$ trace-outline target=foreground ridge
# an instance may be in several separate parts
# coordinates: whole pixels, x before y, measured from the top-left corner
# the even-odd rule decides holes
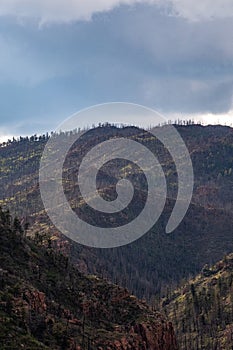
[[[125,289],[92,275],[85,275],[81,273],[69,262],[69,258],[58,252],[54,252],[49,243],[47,248],[37,245],[31,240],[25,237],[25,230],[20,224],[17,218],[13,220],[8,211],[0,209],[0,318],[1,322],[0,335],[0,349],[22,349],[66,349],[81,350],[85,349],[154,350],[177,350],[176,342],[172,325],[160,313],[152,311],[144,302],[138,300]]]

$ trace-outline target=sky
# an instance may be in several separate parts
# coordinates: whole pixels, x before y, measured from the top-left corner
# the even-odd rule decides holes
[[[38,134],[53,130],[67,117],[80,110],[96,104],[118,101],[140,104],[157,110],[168,119],[193,119],[206,123],[233,124],[233,0],[227,0],[69,0],[0,0],[0,141],[13,136]],[[76,126],[91,125],[95,121],[87,119]]]

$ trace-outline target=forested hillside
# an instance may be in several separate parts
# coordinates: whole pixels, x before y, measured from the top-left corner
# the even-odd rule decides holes
[[[152,134],[133,127],[119,128],[109,125],[105,125],[90,131],[71,148],[66,160],[63,173],[65,178],[64,185],[66,195],[74,211],[85,219],[96,225],[100,224],[105,225],[108,217],[100,217],[90,210],[81,199],[76,179],[76,169],[82,158],[94,145],[112,137],[127,137],[142,143],[157,155],[165,173],[168,186],[168,199],[163,214],[158,222],[149,233],[131,245],[114,249],[92,249],[78,245],[60,236],[58,230],[50,222],[44,210],[40,197],[38,181],[38,172],[41,154],[49,135],[44,135],[40,137],[23,138],[3,144],[0,149],[0,164],[1,168],[0,183],[0,196],[2,205],[8,207],[24,221],[28,221],[31,226],[28,234],[35,235],[50,235],[52,244],[70,255],[76,265],[84,272],[89,272],[105,276],[115,282],[127,287],[138,296],[153,299],[155,294],[163,295],[168,286],[176,286],[182,279],[199,272],[205,263],[211,264],[222,258],[225,253],[233,252],[232,228],[233,224],[233,195],[232,191],[233,183],[233,129],[229,127],[217,126],[185,125],[176,125],[188,148],[193,162],[195,181],[194,192],[191,206],[185,218],[178,228],[170,235],[165,234],[165,227],[174,205],[177,192],[177,176],[175,166],[171,157],[161,144],[155,138]],[[117,179],[119,173],[123,171],[128,175],[132,169],[132,164],[119,163],[119,169],[114,170],[108,165],[102,169],[98,177],[100,187],[106,195],[114,198],[115,192],[114,188],[107,189],[110,177]],[[137,192],[138,197],[127,212],[113,218],[112,224],[123,224],[135,216],[141,209],[143,205],[145,187]],[[80,131],[52,136],[59,137],[61,142],[66,142],[67,137],[75,137],[75,133]],[[137,189],[140,184],[144,185],[144,177],[137,177],[133,179]]]
[[[230,254],[222,260],[212,267],[204,266],[201,273],[195,278],[188,281],[179,289],[164,299],[161,306],[163,310],[166,310],[167,314],[173,322],[177,333],[179,348],[181,350],[197,350],[201,349],[210,350],[233,350],[233,254]]]

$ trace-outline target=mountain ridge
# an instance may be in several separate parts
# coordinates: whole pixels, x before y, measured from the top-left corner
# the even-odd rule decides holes
[[[65,179],[70,181],[64,187],[68,199],[76,212],[77,209],[85,220],[91,219],[94,224],[99,224],[99,217],[84,205],[78,206],[77,199],[79,195],[75,180],[75,174],[70,171],[73,162],[77,164],[86,152],[94,146],[109,137],[120,135],[134,139],[148,147],[152,151],[157,152],[166,176],[168,185],[168,199],[163,213],[160,219],[153,229],[138,241],[127,247],[123,247],[112,250],[97,250],[81,246],[72,242],[68,242],[67,238],[61,236],[56,228],[52,226],[44,210],[40,197],[38,179],[39,162],[44,146],[49,138],[45,135],[40,139],[36,136],[6,145],[0,149],[0,159],[2,172],[0,178],[0,196],[1,204],[9,207],[20,216],[31,223],[31,234],[35,235],[37,231],[55,236],[54,244],[68,244],[67,253],[73,257],[73,262],[86,272],[102,275],[127,287],[141,298],[146,297],[148,301],[157,293],[163,294],[167,284],[174,285],[190,275],[198,273],[205,263],[213,263],[219,260],[224,254],[233,251],[232,232],[232,223],[233,199],[232,195],[233,177],[232,167],[233,161],[233,129],[229,127],[192,125],[185,126],[175,125],[183,138],[192,158],[195,178],[194,191],[191,205],[187,214],[180,226],[170,235],[165,235],[165,225],[174,205],[177,192],[177,177],[172,159],[150,133],[133,127],[117,128],[112,126],[102,127],[88,131],[87,138],[82,138],[79,145],[74,145],[66,162],[64,173]],[[116,224],[121,224],[139,209],[138,201],[125,216],[121,215],[117,219]],[[101,172],[100,185],[104,182],[108,183],[110,167],[106,166]],[[114,189],[106,190],[106,196],[114,196]],[[62,140],[69,135],[58,135]]]

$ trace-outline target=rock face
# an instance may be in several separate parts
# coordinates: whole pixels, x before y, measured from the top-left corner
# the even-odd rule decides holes
[[[144,350],[174,350],[178,349],[176,341],[172,324],[170,322],[164,323],[160,320],[158,324],[152,322],[151,324],[143,323],[137,324],[131,328],[129,333],[131,337],[131,340],[129,340],[125,337],[119,340],[114,341],[113,344],[106,344],[108,349],[123,350],[131,350],[135,349]]]
[[[0,275],[0,349],[22,349],[30,350],[50,349],[55,350],[171,350],[177,350],[176,342],[172,325],[159,313],[151,310],[145,302],[140,301],[125,289],[92,275],[88,276],[81,273],[60,253],[55,252],[50,248],[39,247],[24,237],[23,229],[18,225],[12,223],[9,213],[4,213],[0,208],[0,260],[1,264]]]
[[[177,349],[177,347],[173,328],[171,323],[170,322],[166,323],[160,322],[161,323],[149,325],[144,323],[137,325],[133,328],[135,334],[136,334],[140,335],[144,343],[145,344],[143,349],[148,350],[168,350]]]

